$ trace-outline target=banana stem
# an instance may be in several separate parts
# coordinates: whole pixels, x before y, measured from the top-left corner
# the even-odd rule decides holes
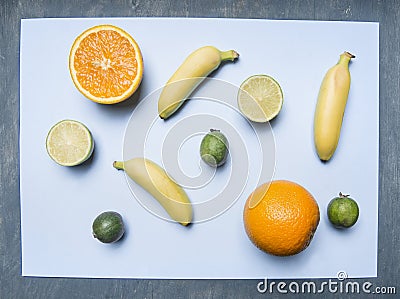
[[[120,161],[114,161],[113,163],[113,167],[117,169],[118,170],[124,170],[124,162]]]
[[[233,61],[239,57],[239,53],[233,50],[229,50],[227,51],[223,51],[220,53],[221,61],[224,61],[229,60]]]
[[[351,59],[357,57],[349,52],[346,51],[343,53]]]
[[[340,58],[338,64],[343,64],[348,65],[351,59],[355,58],[356,57],[352,54],[348,52],[344,52],[344,53],[340,55]]]

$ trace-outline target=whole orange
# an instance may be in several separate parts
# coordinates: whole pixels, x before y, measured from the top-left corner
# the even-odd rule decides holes
[[[260,186],[250,195],[245,204],[243,217],[245,230],[250,240],[260,249],[270,254],[280,256],[287,256],[296,254],[307,248],[310,243],[319,223],[320,218],[319,207],[313,196],[303,187],[296,183],[284,180],[276,180],[264,184]]]

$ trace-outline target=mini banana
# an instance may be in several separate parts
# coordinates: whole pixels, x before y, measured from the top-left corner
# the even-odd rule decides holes
[[[222,61],[230,60],[233,61],[239,57],[239,55],[235,50],[221,51],[212,46],[206,46],[198,49],[191,53],[180,66],[168,81],[162,91],[158,103],[158,112],[161,119],[166,119],[172,115],[183,103],[200,83],[213,71],[219,67]]]
[[[191,222],[193,213],[191,203],[185,191],[169,177],[165,170],[155,163],[150,160],[143,158],[134,158],[124,162],[116,161],[112,164],[116,169],[125,171],[129,177],[151,194],[158,201],[171,217],[174,220],[185,226]]]
[[[337,147],[340,135],[342,123],[349,92],[351,79],[349,69],[349,63],[352,58],[356,57],[348,52],[344,52],[340,57],[339,62],[328,70],[321,84],[316,107],[314,119],[314,140],[317,153],[319,157],[323,161],[328,161],[334,153]]]

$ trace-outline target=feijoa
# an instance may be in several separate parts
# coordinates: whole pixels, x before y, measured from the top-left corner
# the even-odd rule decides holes
[[[210,132],[203,137],[200,147],[200,154],[203,161],[209,165],[213,167],[217,167],[223,165],[226,161],[228,153],[228,141],[224,134],[219,131],[220,130],[211,129]]]
[[[93,236],[103,243],[112,243],[118,241],[123,235],[125,231],[124,225],[122,217],[119,213],[112,211],[106,211],[97,216],[94,221],[92,227],[92,232]]]
[[[348,228],[352,226],[357,222],[359,215],[359,208],[357,202],[353,199],[348,196],[350,195],[344,195],[341,193],[339,193],[339,197],[332,199],[328,205],[327,212],[328,218],[333,225],[338,228]]]

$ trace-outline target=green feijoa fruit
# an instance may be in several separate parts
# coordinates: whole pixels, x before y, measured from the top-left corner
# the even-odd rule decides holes
[[[97,216],[94,221],[92,227],[92,232],[93,236],[103,243],[112,243],[118,241],[123,235],[125,231],[124,224],[121,216],[119,213],[112,211],[106,211]]]
[[[224,134],[217,130],[211,129],[210,132],[203,137],[200,147],[200,154],[203,161],[209,165],[213,167],[217,167],[223,165],[226,161],[228,153],[228,141]]]
[[[339,193],[339,197],[332,199],[328,205],[327,212],[328,218],[333,225],[338,228],[348,228],[352,226],[357,222],[359,215],[359,208],[357,202],[353,199],[348,196],[350,195],[344,195],[341,193]]]

